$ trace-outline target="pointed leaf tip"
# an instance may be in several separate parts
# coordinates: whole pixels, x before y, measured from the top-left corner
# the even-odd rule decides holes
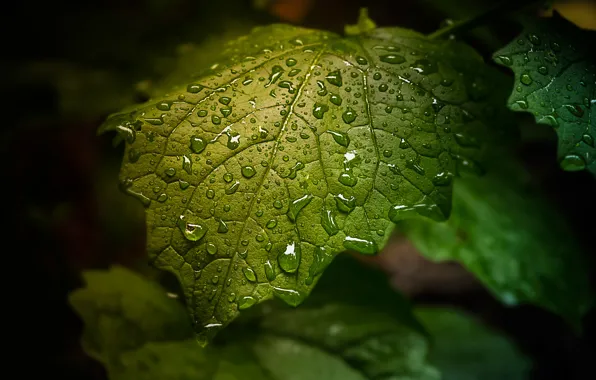
[[[368,8],[361,8],[360,11],[358,20],[357,24],[353,25],[345,25],[345,35],[358,35],[367,33],[377,28],[376,24],[373,20],[369,18],[368,13]]]

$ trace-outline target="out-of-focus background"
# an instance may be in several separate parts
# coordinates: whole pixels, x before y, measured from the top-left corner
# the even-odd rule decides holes
[[[360,7],[368,7],[370,17],[381,26],[401,26],[429,34],[447,20],[464,18],[494,5],[492,1],[452,0],[256,0],[252,1],[148,0],[91,0],[72,4],[34,0],[11,4],[5,16],[15,22],[2,25],[4,58],[2,84],[6,112],[0,148],[7,158],[5,184],[15,192],[7,199],[10,223],[17,226],[17,232],[5,238],[14,243],[10,255],[16,263],[4,268],[34,290],[23,295],[25,306],[14,314],[26,322],[26,353],[21,356],[32,365],[22,371],[42,369],[45,374],[66,379],[106,379],[102,367],[83,353],[79,343],[81,323],[67,305],[66,294],[80,284],[80,271],[89,268],[104,268],[115,262],[134,267],[145,255],[144,209],[137,201],[118,190],[118,173],[123,147],[112,148],[111,136],[96,136],[96,130],[106,116],[127,105],[148,99],[172,71],[192,71],[194,67],[209,63],[210,51],[216,51],[225,39],[242,35],[257,25],[282,22],[341,32],[345,24],[355,22]],[[561,319],[544,310],[528,306],[511,309],[501,305],[462,267],[453,263],[436,264],[425,260],[406,239],[396,235],[380,257],[368,262],[385,270],[395,287],[420,303],[447,304],[464,308],[505,333],[534,361],[534,379],[575,379],[591,373],[596,325],[587,323],[584,338],[577,338]],[[520,154],[538,184],[554,204],[563,209],[585,248],[593,250],[594,220],[585,220],[584,215],[596,215],[595,183],[588,173],[571,173],[560,170],[556,161],[556,136],[549,128],[537,127],[522,117],[527,128]],[[489,29],[480,28],[465,38],[487,58],[521,31],[519,25],[511,16],[503,15]],[[555,9],[582,27],[596,28],[596,7],[593,2],[554,2]]]

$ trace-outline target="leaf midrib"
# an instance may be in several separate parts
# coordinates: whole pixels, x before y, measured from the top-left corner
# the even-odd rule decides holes
[[[294,113],[294,108],[300,98],[305,87],[309,82],[309,80],[317,64],[321,57],[325,52],[327,45],[321,44],[322,46],[321,51],[314,57],[302,83],[297,90],[296,96],[290,105],[288,112],[284,119],[281,129],[275,142],[274,149],[262,179],[257,188],[257,191],[261,188],[271,168],[272,161],[276,158],[277,151],[283,135],[286,130],[287,125],[291,117]],[[224,278],[227,279],[229,275],[232,265],[238,253],[238,248],[247,224],[245,220],[240,231],[235,247],[235,250],[229,262]],[[248,208],[248,215],[250,215],[255,202],[258,197],[255,194]],[[214,306],[214,313],[224,295],[220,293]],[[223,288],[219,291],[223,293]],[[287,52],[281,55],[279,56],[287,54]]]

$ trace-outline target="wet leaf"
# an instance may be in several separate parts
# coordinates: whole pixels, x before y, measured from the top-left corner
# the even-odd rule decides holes
[[[344,38],[331,33],[279,25],[255,29],[252,34],[221,47],[223,60],[198,73],[194,82],[186,83],[141,106],[112,116],[100,131],[116,130],[127,143],[121,173],[122,188],[147,206],[148,250],[153,265],[174,272],[181,281],[196,331],[205,339],[227,324],[241,311],[275,295],[294,306],[307,296],[322,271],[337,253],[349,249],[373,255],[384,245],[395,222],[418,214],[442,221],[449,215],[452,177],[462,173],[482,173],[479,161],[493,133],[487,128],[487,120],[496,119],[496,110],[491,104],[500,102],[500,82],[472,49],[455,41],[431,41],[416,32],[395,28],[381,28]],[[507,125],[506,119],[499,119],[500,125]]]
[[[529,112],[533,114],[537,123],[548,125],[554,128],[558,135],[558,155],[562,168],[570,171],[587,170],[596,175],[596,115],[595,111],[596,95],[596,66],[593,49],[587,43],[596,39],[596,32],[579,29],[556,13],[554,17],[537,21],[527,27],[521,35],[494,55],[495,61],[512,69],[515,76],[515,85],[508,102],[509,106],[512,110]]]
[[[252,310],[256,314],[233,325],[207,348],[202,348],[191,336],[191,327],[184,310],[154,284],[123,268],[114,268],[108,271],[97,271],[86,274],[87,286],[71,295],[71,303],[85,322],[84,345],[88,352],[105,364],[110,380],[139,379],[259,379],[309,379],[318,378],[344,380],[377,379],[381,377],[404,378],[419,380],[438,379],[438,372],[425,362],[428,345],[425,336],[401,322],[400,317],[384,311],[384,303],[378,303],[381,309],[343,301],[338,303],[310,304],[295,310],[281,303],[268,303]],[[322,287],[318,292],[327,293],[330,287]],[[397,306],[407,308],[407,303]]]
[[[503,379],[516,380],[529,379],[532,362],[521,353],[505,335],[484,325],[478,320],[463,312],[453,309],[434,307],[422,307],[415,310],[415,314],[426,327],[433,338],[429,359],[431,363],[439,368],[442,380],[499,380]]]
[[[462,263],[473,273],[503,302],[509,305],[529,303],[541,306],[563,316],[575,327],[581,326],[581,320],[592,301],[585,259],[576,239],[565,220],[540,192],[529,184],[529,175],[516,163],[506,160],[500,160],[497,167],[491,167],[489,173],[482,178],[469,178],[458,180],[454,187],[453,209],[450,219],[444,223],[429,223],[421,219],[405,221],[398,226],[414,244],[421,253],[432,260],[441,261],[456,260]]]

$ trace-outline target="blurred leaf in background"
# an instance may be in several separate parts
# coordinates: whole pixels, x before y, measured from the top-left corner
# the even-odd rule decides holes
[[[378,309],[347,301],[350,296],[369,305],[374,303],[351,292],[343,300],[333,300],[327,295],[321,294],[328,302],[308,305],[297,310],[277,302],[265,304],[231,326],[209,347],[203,348],[193,339],[185,310],[169,293],[134,273],[121,267],[114,267],[108,271],[91,271],[85,273],[86,287],[75,291],[70,297],[70,302],[86,324],[83,340],[86,351],[106,366],[111,379],[205,379],[209,378],[278,379],[370,379],[382,376],[406,376],[411,379],[438,379],[438,372],[426,363],[427,339],[418,329],[410,327],[411,321],[402,322],[400,316],[409,313],[409,304],[397,295],[389,295],[391,299],[379,298]],[[345,260],[339,261],[337,273],[351,272],[350,266],[359,264]],[[331,291],[338,294],[349,278],[336,282],[337,289]],[[363,276],[357,283],[373,275],[363,268]],[[372,286],[366,295],[377,295],[377,288]],[[318,291],[325,293],[330,291],[326,285]],[[395,313],[387,312],[389,305],[393,305]],[[344,264],[348,266],[346,271],[340,270]]]
[[[111,380],[138,379],[231,379],[308,380],[316,378],[336,380],[389,379],[432,380],[441,378],[449,380],[496,379],[519,379],[528,370],[528,362],[504,338],[489,330],[473,319],[451,309],[418,308],[413,315],[407,301],[389,289],[386,277],[380,272],[364,267],[353,259],[346,257],[337,260],[325,274],[309,300],[297,310],[277,301],[262,304],[231,324],[210,346],[203,348],[195,341],[184,308],[175,300],[176,296],[123,267],[114,267],[107,271],[90,271],[85,273],[86,286],[72,293],[69,301],[85,322],[84,345],[87,351],[105,365]],[[420,332],[419,322],[411,323],[417,317],[426,327],[432,338],[432,352],[428,353],[427,334]],[[427,355],[443,374],[427,362]],[[337,300],[332,296],[342,294]]]
[[[530,378],[531,361],[521,353],[512,342],[500,333],[486,326],[472,316],[456,309],[441,307],[417,307],[414,312],[416,316],[426,327],[432,338],[431,350],[429,356],[429,361],[441,371],[442,380],[519,380]]]
[[[530,182],[531,176],[518,162],[504,158],[512,154],[503,153],[489,169],[488,174],[480,178],[463,178],[455,182],[452,216],[445,223],[434,223],[421,219],[405,221],[398,226],[414,244],[423,255],[435,261],[457,260],[467,267],[477,277],[503,302],[508,305],[527,303],[536,304],[562,316],[577,329],[581,325],[582,317],[592,303],[585,257],[566,221]]]

